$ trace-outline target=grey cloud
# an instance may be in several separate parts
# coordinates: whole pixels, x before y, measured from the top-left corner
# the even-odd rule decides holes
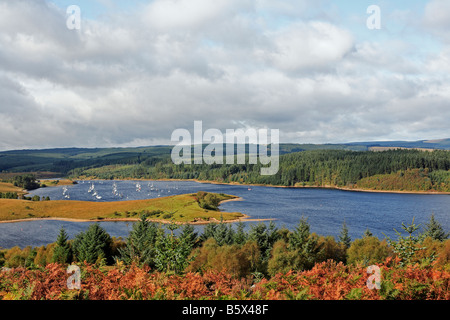
[[[65,26],[65,11],[42,1],[1,1],[0,22],[0,149],[30,147],[94,146],[133,145],[170,142],[171,132],[177,128],[191,129],[195,120],[203,120],[205,128],[232,129],[242,126],[277,128],[288,142],[337,142],[373,139],[396,139],[398,135],[416,137],[428,134],[434,138],[447,132],[445,120],[450,118],[444,93],[447,76],[441,74],[437,79],[433,70],[443,63],[445,55],[435,58],[435,67],[427,60],[417,62],[405,54],[412,49],[399,46],[383,47],[383,43],[358,43],[351,32],[326,20],[309,20],[316,13],[307,12],[309,1],[304,0],[298,12],[288,14],[295,2],[286,1],[274,8],[274,2],[261,1],[258,6],[252,1],[218,1],[218,7],[203,6],[208,0],[195,0],[189,17],[177,21],[178,14],[158,0],[132,15],[113,15],[101,21],[84,20],[80,32],[69,31]],[[258,11],[272,9],[273,13],[294,19],[282,28],[270,25]],[[183,8],[188,2],[184,0],[176,2]]]

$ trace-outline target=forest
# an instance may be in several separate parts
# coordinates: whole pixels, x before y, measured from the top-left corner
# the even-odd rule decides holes
[[[443,148],[430,151],[414,149],[388,149],[397,144],[374,143],[338,145],[279,144],[280,161],[278,174],[267,176],[261,175],[261,164],[221,164],[188,164],[175,165],[170,158],[171,146],[160,146],[136,148],[76,149],[25,150],[0,152],[0,179],[11,181],[16,185],[28,189],[36,188],[29,179],[33,174],[38,178],[51,175],[52,177],[77,179],[86,178],[111,179],[191,179],[229,183],[257,184],[283,186],[310,186],[385,190],[441,192],[450,192],[450,155],[448,144],[450,140],[445,140],[445,144],[438,146],[421,143],[415,145]],[[385,151],[367,151],[378,146],[387,146]],[[12,181],[15,175],[20,175],[26,179],[22,181]],[[415,144],[399,143],[397,145],[411,147]],[[247,157],[250,149],[247,144],[245,150]]]
[[[37,248],[27,247],[23,249],[17,247],[0,251],[0,299],[115,299],[282,299],[450,299],[450,243],[449,236],[432,214],[428,223],[422,227],[413,223],[402,225],[403,233],[398,233],[397,239],[377,239],[368,229],[359,239],[350,239],[345,223],[338,238],[311,233],[307,220],[302,217],[294,230],[278,229],[271,223],[253,224],[247,231],[242,223],[236,225],[221,223],[207,225],[202,233],[198,234],[192,226],[171,224],[164,226],[150,222],[144,214],[134,225],[126,239],[112,237],[96,223],[70,240],[62,227],[55,243]],[[81,267],[81,289],[69,290],[66,285],[67,275],[65,271],[69,263]],[[380,287],[374,290],[367,287],[367,267],[377,265],[382,272]]]
[[[261,164],[250,164],[176,165],[171,162],[170,158],[151,162],[147,160],[125,165],[113,165],[72,169],[69,174],[72,178],[91,177],[102,179],[142,178],[151,179],[191,179],[229,183],[259,184],[283,186],[319,186],[374,189],[383,190],[429,191],[450,192],[450,152],[441,150],[430,152],[400,149],[379,152],[365,151],[331,150],[313,150],[284,154],[280,156],[280,169],[276,175],[268,176],[260,175]]]

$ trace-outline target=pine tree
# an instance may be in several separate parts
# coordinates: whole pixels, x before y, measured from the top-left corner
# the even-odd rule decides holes
[[[348,229],[346,224],[344,220],[344,222],[339,236],[339,242],[341,242],[347,249],[350,247],[351,243],[351,239],[348,233]]]
[[[228,244],[229,239],[228,238],[228,229],[226,224],[222,220],[219,224],[215,230],[214,235],[215,236],[213,236],[219,246],[222,246]]]
[[[408,226],[402,223],[402,229],[409,235],[404,237],[401,233],[394,229],[399,239],[396,241],[391,240],[390,238],[386,236],[387,240],[389,244],[393,249],[394,253],[396,253],[400,259],[400,264],[403,266],[412,262],[416,252],[417,251],[427,249],[419,245],[424,241],[425,235],[423,234],[419,236],[413,236],[414,232],[418,230],[420,225],[414,225],[414,219],[413,217],[412,223]],[[432,256],[428,260],[433,261],[436,257]]]
[[[441,224],[436,220],[433,213],[431,216],[429,223],[426,224],[425,230],[424,232],[425,236],[428,236],[435,240],[444,241],[449,238],[449,233],[446,233],[443,228]]]
[[[279,240],[281,237],[280,232],[279,234],[278,229],[273,221],[270,221],[269,226],[267,230],[267,234],[269,246],[269,251],[271,250],[275,242]]]
[[[96,223],[91,225],[90,225],[86,232],[82,232],[76,236],[73,245],[73,249],[78,260],[93,264],[104,260],[108,261],[111,257],[110,256],[110,248],[112,240],[109,234],[102,228]]]
[[[367,228],[364,233],[363,236],[364,238],[368,237],[372,237],[373,235],[371,231]]]
[[[302,217],[293,232],[288,234],[287,242],[283,239],[277,242],[272,251],[271,259],[269,260],[268,271],[272,274],[278,270],[288,271],[289,270],[306,270],[311,269],[318,260],[323,254],[323,243],[319,243],[319,238],[310,232],[310,226],[308,223],[306,218]]]
[[[224,223],[222,215],[221,218],[220,222],[216,227],[214,231],[213,237],[216,241],[219,246],[228,245],[230,245],[234,243],[234,231],[231,225],[229,224]]]
[[[256,225],[251,225],[251,228],[248,236],[248,240],[256,242],[263,255],[264,253],[268,247],[269,246],[267,238],[267,226],[263,223],[259,223]]]
[[[188,236],[180,237],[175,237],[174,232],[178,227],[174,222],[166,227],[170,231],[169,235],[165,233],[164,229],[158,229],[157,239],[155,245],[155,265],[160,272],[179,273],[183,272],[185,269],[193,259],[193,257],[189,257],[192,250],[192,238]]]
[[[216,223],[208,223],[204,228],[203,232],[200,237],[200,240],[203,242],[210,238],[214,238],[218,224]]]
[[[239,245],[240,245],[244,244],[247,240],[248,236],[246,232],[244,230],[244,223],[240,221],[237,225],[237,229],[235,233],[234,234],[234,238],[233,242]]]
[[[154,223],[150,223],[143,215],[140,220],[133,224],[133,228],[128,237],[124,248],[119,248],[118,250],[120,255],[119,259],[123,261],[127,264],[135,263],[140,266],[144,265],[153,266],[153,261],[155,253],[155,245],[158,227]]]
[[[56,246],[55,246],[53,255],[52,260],[54,262],[62,264],[71,263],[72,257],[72,250],[70,245],[68,241],[68,235],[64,227],[61,227],[61,228],[56,241]]]
[[[300,248],[304,246],[308,240],[310,236],[310,226],[307,222],[306,218],[302,217],[300,220],[299,224],[298,224],[293,232],[289,237],[289,243],[292,248],[296,248],[296,249]]]
[[[187,224],[182,227],[181,232],[179,237],[181,241],[185,243],[188,247],[194,248],[198,243],[198,234],[193,226],[189,224]]]

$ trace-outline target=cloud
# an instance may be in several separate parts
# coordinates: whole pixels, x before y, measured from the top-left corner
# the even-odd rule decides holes
[[[275,66],[283,70],[290,71],[295,71],[313,69],[317,68],[322,69],[333,65],[338,62],[352,49],[353,41],[351,34],[348,32],[328,23],[315,22],[293,24],[286,28],[271,35],[275,46],[275,51],[269,54],[270,58]]]
[[[436,32],[443,33],[443,32],[448,33],[450,26],[450,2],[445,0],[430,0],[426,5],[424,15],[424,22],[426,26],[435,30]]]
[[[245,0],[217,0],[213,2],[206,0],[157,0],[152,2],[145,8],[143,17],[149,26],[163,31],[178,30],[200,30],[239,12],[239,10],[251,7],[251,1]]]
[[[158,0],[129,9],[124,13],[114,9],[104,18],[83,19],[80,31],[67,30],[65,9],[46,1],[19,0],[11,1],[0,0],[0,149],[77,146],[81,147],[116,146],[169,143],[172,131],[177,128],[191,129],[195,120],[203,120],[205,128],[232,129],[251,127],[280,129],[282,140],[288,142],[338,142],[373,139],[429,139],[446,137],[448,113],[448,47],[436,52],[424,51],[414,43],[385,34],[373,39],[358,40],[353,31],[329,20],[320,18],[323,7],[312,7],[312,1],[305,0],[294,10],[296,2],[236,1],[178,0]],[[433,30],[439,30],[445,22],[441,21]]]

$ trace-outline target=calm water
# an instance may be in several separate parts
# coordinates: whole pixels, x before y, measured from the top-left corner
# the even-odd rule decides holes
[[[402,222],[410,223],[414,217],[417,224],[427,223],[432,212],[448,233],[450,229],[450,195],[426,195],[352,192],[328,189],[306,188],[281,188],[252,186],[250,191],[247,186],[206,184],[186,181],[181,182],[169,181],[96,181],[92,182],[80,181],[77,185],[62,187],[52,187],[35,190],[30,195],[48,196],[54,200],[119,201],[152,198],[202,191],[231,194],[242,197],[243,201],[228,202],[221,205],[221,210],[242,212],[253,218],[274,218],[277,226],[294,229],[302,215],[307,217],[312,231],[322,235],[338,236],[344,220],[347,225],[352,239],[361,237],[367,227],[373,234],[381,238],[387,236],[396,238],[394,228],[400,231]],[[80,223],[53,221],[30,221],[17,223],[0,224],[0,247],[7,248],[17,245],[21,247],[46,245],[55,241],[60,228],[64,226],[71,238],[88,227],[90,222]],[[112,236],[126,238],[131,228],[133,222],[101,222],[100,224]],[[93,183],[99,199],[93,196],[94,191],[88,192]],[[247,228],[256,222],[247,222]],[[196,228],[201,232],[202,226]]]

